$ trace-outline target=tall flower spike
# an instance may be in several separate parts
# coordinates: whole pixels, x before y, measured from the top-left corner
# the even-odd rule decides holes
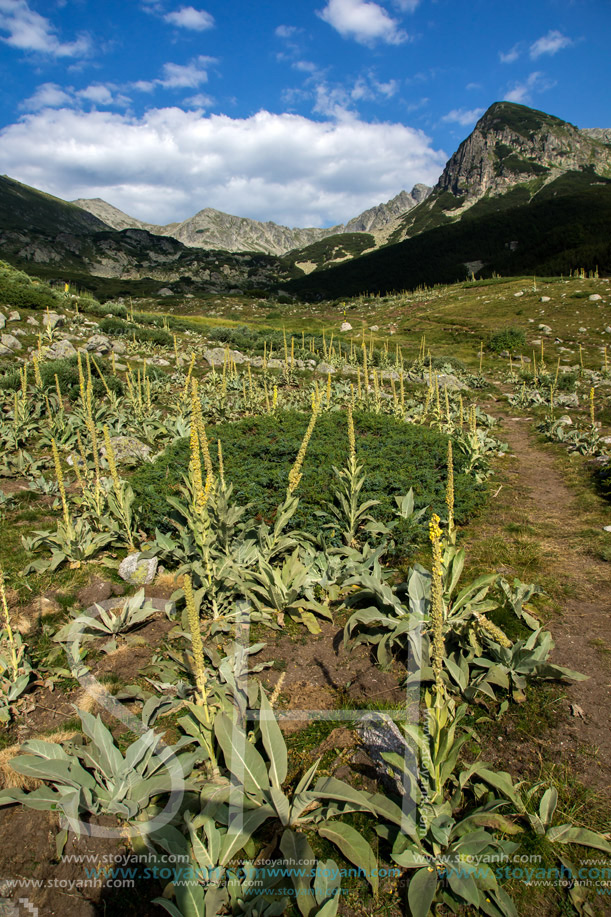
[[[67,527],[69,527],[71,523],[67,502],[63,476],[59,454],[55,439],[52,439],[52,451],[58,486],[59,488],[63,511],[64,520]]]
[[[288,491],[291,495],[297,487],[302,476],[301,472],[308,444],[314,429],[321,403],[321,398],[314,401],[311,417],[300,447],[297,457],[289,473],[288,482]]]
[[[440,519],[438,515],[433,514],[429,526],[429,536],[431,541],[433,561],[432,566],[431,601],[431,609],[430,613],[432,634],[431,647],[431,665],[434,673],[436,690],[435,706],[441,706],[445,696],[445,688],[442,676],[445,651],[445,644],[443,632],[444,615],[443,592],[443,576]]]
[[[448,441],[447,464],[447,475],[446,502],[448,509],[448,529],[451,534],[454,529],[454,478],[453,455],[452,442],[450,438]]]

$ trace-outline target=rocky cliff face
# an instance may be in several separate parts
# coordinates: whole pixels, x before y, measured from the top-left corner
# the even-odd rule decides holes
[[[582,131],[573,125],[542,112],[509,102],[501,102],[493,104],[480,120],[471,134],[451,157],[434,191],[438,193],[448,191],[463,201],[470,202],[481,198],[484,194],[497,195],[504,193],[515,185],[537,178],[552,180],[563,172],[578,171],[588,168],[602,175],[611,175],[611,150],[598,135],[607,132],[595,130]]]
[[[403,213],[412,209],[429,195],[432,189],[422,184],[417,184],[410,193],[403,191],[393,199],[368,210],[346,223],[326,228],[291,228],[270,222],[261,222],[224,213],[208,207],[181,223],[174,223],[163,226],[145,223],[129,216],[101,199],[81,199],[71,202],[115,229],[122,230],[130,228],[146,230],[156,235],[173,237],[187,247],[236,252],[259,252],[274,255],[281,255],[292,250],[300,249],[327,237],[348,232],[370,232],[381,228]]]

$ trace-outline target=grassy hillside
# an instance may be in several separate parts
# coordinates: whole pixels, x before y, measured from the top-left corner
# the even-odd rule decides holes
[[[609,236],[611,221],[611,180],[586,172],[570,172],[539,190],[531,202],[528,190],[517,188],[503,198],[483,199],[468,211],[460,222],[435,228],[415,237],[322,272],[289,282],[286,289],[305,298],[331,298],[367,292],[378,293],[462,280],[468,276],[467,262],[484,262],[478,276],[489,277],[496,273],[505,276],[534,273],[549,275],[567,274],[575,268],[598,269],[602,274],[611,273],[611,242]]]
[[[56,235],[62,231],[79,235],[107,229],[106,224],[91,214],[72,204],[18,182],[6,176],[0,176],[0,231],[7,230],[17,231],[28,228],[40,233]]]
[[[295,269],[295,274],[304,273],[297,265],[301,264],[314,265],[316,270],[326,269],[335,263],[356,257],[375,245],[375,240],[372,234],[356,232],[333,235],[304,247],[287,253],[282,259],[289,269]]]

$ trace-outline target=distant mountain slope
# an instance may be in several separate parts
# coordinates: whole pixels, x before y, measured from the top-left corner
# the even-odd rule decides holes
[[[138,228],[147,230],[155,234],[174,238],[189,247],[238,252],[260,252],[277,255],[281,255],[295,249],[300,249],[325,238],[339,234],[361,232],[368,233],[381,229],[394,221],[399,215],[404,214],[418,205],[432,190],[423,184],[416,184],[410,193],[403,191],[386,203],[369,209],[347,223],[325,228],[290,228],[270,221],[262,222],[229,214],[210,208],[205,208],[183,222],[164,225],[149,224],[132,217],[99,198],[74,200],[73,204],[94,215],[115,229]]]
[[[39,231],[48,231],[54,234],[61,232],[83,234],[108,229],[108,225],[92,214],[84,211],[77,206],[23,184],[3,174],[0,178],[0,229],[22,230],[27,228]]]
[[[535,273],[540,275],[567,274],[576,268],[599,269],[602,274],[611,274],[611,180],[588,170],[564,173],[547,185],[533,198],[522,188],[516,187],[501,197],[503,209],[498,206],[499,201],[485,197],[473,205],[460,221],[424,231],[406,240],[362,255],[349,262],[293,280],[282,288],[304,299],[327,299],[366,293],[381,293],[467,279],[474,264],[477,276],[489,277],[494,273],[504,276]]]
[[[551,115],[516,103],[499,102],[493,104],[477,123],[473,131],[460,145],[448,162],[436,186],[424,202],[400,218],[386,235],[385,241],[392,244],[427,230],[461,219],[470,208],[484,197],[497,204],[500,211],[506,209],[505,195],[518,186],[531,198],[545,185],[567,172],[589,169],[602,176],[611,176],[611,147],[606,139],[611,132],[604,129],[580,130],[573,125]]]

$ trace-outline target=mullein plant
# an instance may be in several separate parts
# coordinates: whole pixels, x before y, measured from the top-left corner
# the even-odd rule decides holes
[[[25,654],[25,648],[22,642],[20,634],[13,631],[4,582],[4,573],[0,566],[0,716],[0,722],[8,722],[11,717],[11,706],[25,691],[30,681],[31,667]]]
[[[108,495],[108,509],[123,531],[126,544],[133,553],[136,549],[134,539],[134,521],[132,509],[135,497],[131,486],[119,477],[115,456],[108,428],[105,424],[103,431],[106,453],[106,460],[108,464],[111,476],[113,492]]]
[[[354,548],[357,544],[357,533],[364,523],[374,521],[369,514],[369,510],[380,502],[376,500],[367,500],[359,505],[359,497],[365,481],[365,477],[362,473],[363,469],[357,462],[356,443],[352,407],[349,402],[347,412],[348,444],[349,448],[348,457],[345,467],[339,471],[334,465],[333,470],[337,480],[334,503],[328,503],[329,511],[322,514],[332,518],[330,522],[326,523],[325,527],[334,531],[339,528],[345,545]]]

